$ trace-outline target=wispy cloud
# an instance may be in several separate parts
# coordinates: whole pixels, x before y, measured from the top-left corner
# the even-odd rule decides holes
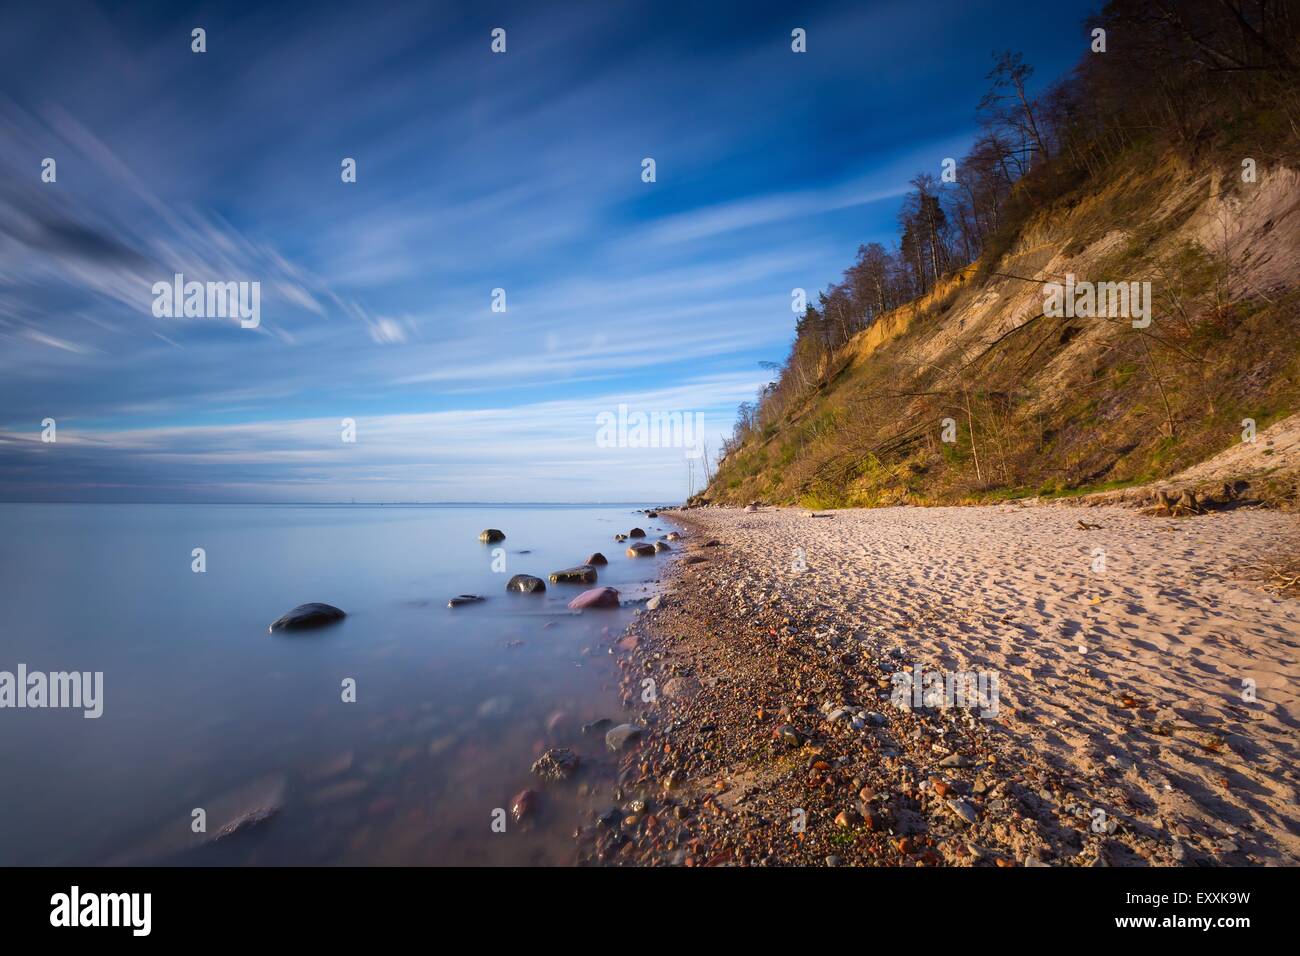
[[[7,8],[0,41],[0,412],[0,497],[483,498],[669,497],[684,492],[681,456],[656,459],[593,447],[593,415],[622,401],[705,412],[714,440],[729,429],[734,407],[762,384],[758,361],[782,359],[792,334],[791,288],[818,289],[840,273],[860,242],[893,238],[897,200],[910,176],[961,150],[989,49],[1033,44],[1038,61],[1072,62],[1082,0],[1023,5],[995,22],[965,0],[935,0],[920,18],[912,1],[830,2],[799,10],[759,4],[739,19],[722,6],[585,2],[554,9],[508,1],[493,13],[509,29],[509,53],[494,57],[478,11],[395,2],[379,18],[285,4],[221,5],[187,13],[54,1]],[[154,318],[151,286],[178,273],[193,281],[260,281],[262,325],[251,330],[232,320]],[[189,53],[187,25],[200,16],[209,33],[209,53]],[[794,17],[810,31],[808,55],[788,50]],[[40,443],[38,424],[48,416],[60,422],[58,444]],[[336,440],[342,417],[359,421],[357,446]],[[658,182],[640,181],[643,157],[657,158]],[[340,181],[343,157],[357,160],[357,183]],[[43,158],[57,160],[57,182],[41,181]],[[491,311],[495,288],[506,290],[507,311]]]

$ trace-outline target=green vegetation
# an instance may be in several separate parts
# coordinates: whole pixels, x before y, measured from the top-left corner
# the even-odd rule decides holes
[[[855,263],[798,319],[794,344],[778,378],[742,410],[707,498],[735,502],[759,498],[816,508],[999,501],[1028,496],[1059,497],[1127,487],[1177,472],[1234,444],[1247,417],[1260,429],[1300,409],[1300,294],[1291,275],[1260,285],[1259,261],[1300,257],[1300,239],[1274,229],[1265,208],[1252,221],[1262,250],[1225,241],[1226,196],[1239,206],[1259,200],[1241,178],[1243,143],[1258,161],[1258,182],[1300,159],[1300,11],[1296,2],[1261,4],[1243,12],[1251,29],[1243,29],[1228,3],[1188,0],[1152,19],[1145,0],[1113,0],[1102,15],[1112,45],[1105,56],[1088,55],[1072,75],[1037,98],[1023,95],[1031,69],[1012,53],[997,56],[980,112],[986,132],[959,165],[956,184],[918,175],[901,211],[897,247],[863,246]],[[1067,273],[1096,281],[1150,282],[1152,323],[1136,328],[1128,316],[1046,316],[1042,284]]]

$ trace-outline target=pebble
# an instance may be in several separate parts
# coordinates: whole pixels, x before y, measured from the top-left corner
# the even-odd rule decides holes
[[[579,765],[579,758],[573,751],[567,748],[551,748],[544,752],[533,764],[531,768],[532,773],[547,780],[557,781],[569,779],[577,770]]]
[[[974,808],[968,803],[959,799],[953,798],[946,801],[947,807],[965,822],[970,825],[974,825],[977,821],[977,814]]]
[[[626,723],[612,728],[607,733],[605,738],[607,749],[614,751],[626,750],[639,741],[644,732],[642,728],[634,724]]]

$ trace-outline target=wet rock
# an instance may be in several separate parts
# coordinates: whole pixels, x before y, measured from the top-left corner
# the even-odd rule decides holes
[[[608,731],[605,738],[607,749],[615,751],[621,751],[629,749],[638,742],[643,734],[643,728],[633,724],[628,723],[616,726]]]
[[[448,600],[448,607],[453,608],[469,604],[482,602],[487,599],[482,596],[470,594],[460,594]]]
[[[598,733],[603,734],[613,725],[613,721],[607,718],[600,718],[582,726],[582,734],[587,735]]]
[[[627,557],[641,557],[654,556],[657,552],[651,544],[639,543],[629,547],[626,552]]]
[[[319,628],[339,621],[346,617],[346,612],[334,606],[322,603],[307,603],[294,608],[269,625],[268,632],[283,631],[287,632]]]
[[[567,748],[551,748],[543,753],[533,764],[531,768],[532,773],[546,780],[558,781],[568,779],[577,771],[579,764],[579,758],[573,751]]]
[[[620,533],[614,536],[614,540],[617,542],[623,542],[628,540],[628,535]]]
[[[549,576],[551,583],[593,584],[597,581],[597,573],[595,568],[589,565],[581,565],[574,567],[553,572]]]
[[[131,866],[164,861],[197,846],[226,838],[264,824],[277,814],[283,803],[287,785],[287,775],[278,772],[250,782],[236,789],[219,795],[207,794],[198,805],[206,809],[208,829],[206,833],[194,833],[191,828],[193,821],[189,811],[182,817],[171,821],[153,836],[107,861],[110,866]]]
[[[569,602],[568,608],[578,610],[594,608],[617,608],[619,604],[619,593],[616,589],[609,587],[600,587],[585,591]]]
[[[505,540],[505,534],[501,531],[497,529],[484,529],[479,536],[479,541],[486,543],[493,543]]]
[[[665,541],[659,541],[654,544],[653,548],[655,552],[666,552],[672,550],[671,546]]]
[[[628,538],[643,538],[646,536],[646,532],[642,529],[634,526],[628,533]]]
[[[522,593],[541,593],[546,591],[546,583],[541,579],[532,575],[522,574],[512,576],[505,587],[509,591],[516,591]]]
[[[608,564],[608,560],[601,552],[595,552],[588,557],[584,563],[585,565],[592,566],[603,566]]]
[[[680,540],[681,536],[678,532],[674,531],[669,533],[665,536],[665,540],[672,542]]]

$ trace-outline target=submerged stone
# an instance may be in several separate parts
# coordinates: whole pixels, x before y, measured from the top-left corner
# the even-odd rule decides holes
[[[270,624],[268,628],[268,632],[305,630],[319,628],[336,622],[346,617],[346,612],[331,605],[313,602],[297,606]]]

